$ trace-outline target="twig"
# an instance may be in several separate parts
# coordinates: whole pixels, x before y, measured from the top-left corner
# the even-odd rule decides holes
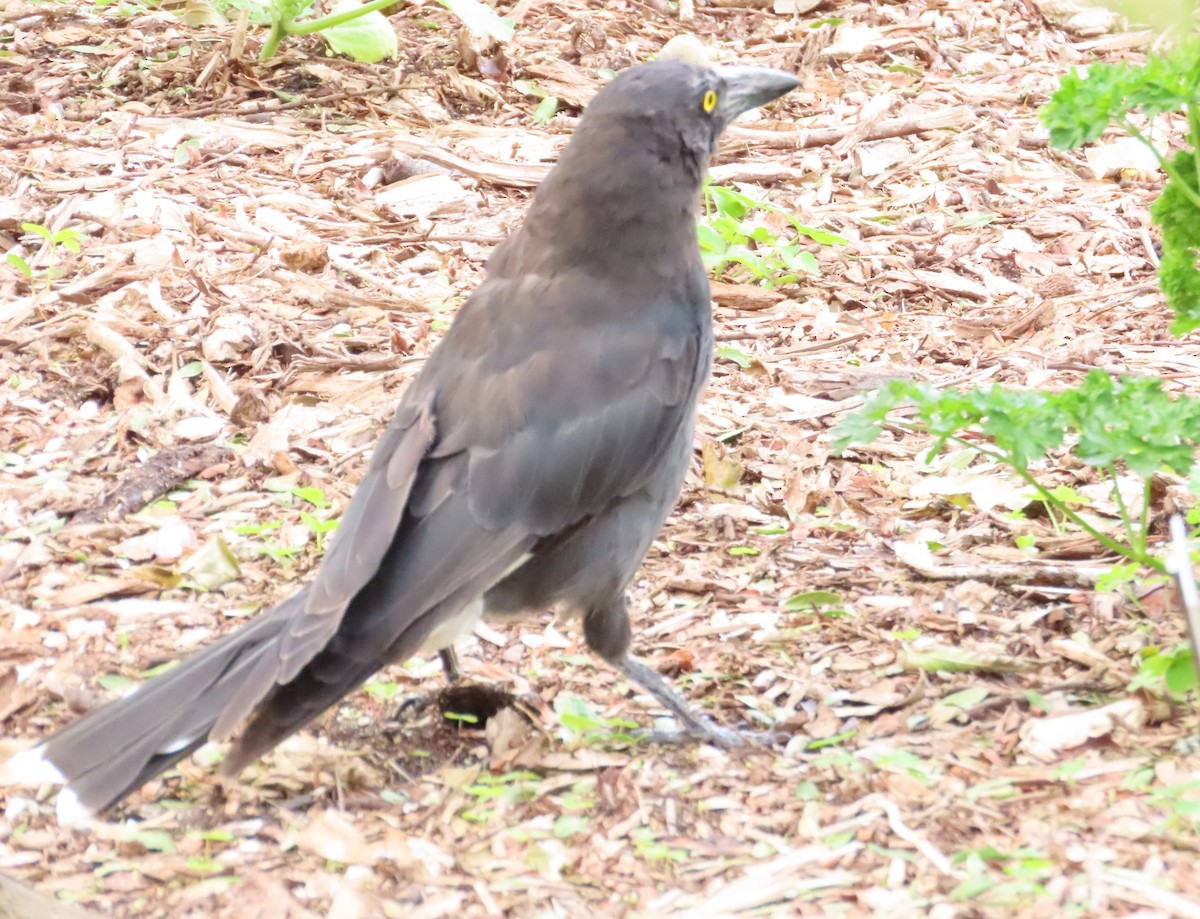
[[[1194,662],[1200,667],[1200,590],[1198,590],[1189,550],[1187,529],[1183,517],[1175,513],[1169,520],[1170,536],[1170,550],[1165,561],[1167,570],[1176,580],[1179,596],[1186,615]]]
[[[120,518],[142,508],[177,484],[190,478],[219,461],[225,454],[225,448],[211,445],[201,446],[189,446],[161,451],[140,467],[132,471],[99,506],[84,510],[73,518],[72,524],[92,524]]]
[[[250,115],[272,113],[310,106],[322,106],[346,100],[378,95],[390,95],[406,91],[412,88],[390,85],[360,90],[351,90],[328,93],[319,96],[299,98],[285,103],[275,99],[250,102],[231,107],[219,101],[200,106],[194,109],[180,112],[176,117],[185,118],[195,118],[221,114],[243,117]]]
[[[1187,919],[1200,919],[1200,904],[1171,891],[1161,888],[1147,878],[1127,871],[1112,869],[1105,869],[1100,873],[1104,881],[1133,895],[1120,898],[1154,908],[1172,916]]]
[[[855,124],[838,127],[791,131],[775,131],[741,128],[736,125],[726,130],[732,141],[742,141],[746,145],[775,147],[789,149],[804,149],[821,146],[832,146],[848,136],[857,132],[859,125]],[[964,105],[943,111],[932,112],[910,117],[881,120],[862,136],[863,142],[910,135],[932,130],[957,128],[969,122],[973,115],[972,110]]]
[[[1048,563],[1034,559],[1018,562],[986,562],[974,560],[961,564],[938,564],[927,550],[918,549],[908,543],[896,543],[893,548],[899,561],[925,577],[934,580],[974,580],[1027,583],[1034,579],[1085,587],[1093,587],[1098,579],[1109,571],[1109,567],[1077,565],[1068,563]]]
[[[714,334],[714,341],[725,341],[756,340],[782,336],[783,332],[777,329],[763,329],[765,330],[744,331],[718,332]]]
[[[550,170],[551,166],[531,165],[516,165],[494,162],[471,162],[434,145],[411,138],[396,138],[388,141],[387,146],[406,155],[457,170],[479,181],[484,181],[495,185],[528,188],[536,187]]]
[[[0,149],[12,149],[35,145],[40,146],[55,143],[68,143],[87,146],[96,146],[100,141],[94,138],[72,133],[57,133],[35,134],[7,138],[0,140]]]
[[[859,803],[865,805],[877,804],[886,814],[890,828],[896,836],[908,843],[929,861],[940,874],[953,877],[958,876],[947,857],[920,834],[908,827],[902,820],[899,808],[894,802],[880,794],[875,794]]]
[[[46,896],[1,874],[0,877],[0,917],[7,919],[85,919],[96,914]]]
[[[835,849],[815,844],[791,851],[771,860],[753,865],[739,878],[707,898],[702,908],[689,910],[681,915],[686,919],[740,913],[785,899],[790,892],[797,890],[812,890],[841,885],[853,885],[861,882],[861,877],[850,872],[829,870],[826,866],[842,862],[863,848],[863,843],[853,842]]]

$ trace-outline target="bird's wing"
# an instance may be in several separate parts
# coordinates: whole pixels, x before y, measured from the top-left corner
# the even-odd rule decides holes
[[[697,321],[681,303],[635,311],[626,325],[603,321],[605,304],[591,302],[595,292],[568,279],[547,281],[530,278],[488,280],[464,306],[449,332],[405,397],[406,403],[428,406],[419,416],[433,419],[434,438],[405,488],[403,514],[398,524],[386,513],[376,522],[372,505],[338,529],[338,546],[358,564],[337,582],[342,591],[312,609],[332,608],[336,602],[349,604],[327,653],[313,668],[329,668],[323,681],[330,684],[350,660],[366,668],[383,655],[412,653],[436,627],[503,577],[540,538],[562,531],[645,486],[690,417],[704,344]],[[379,483],[366,480],[356,496],[381,492]],[[329,626],[298,623],[290,630],[298,635]],[[382,476],[383,462],[376,459],[367,478]]]
[[[707,292],[702,272],[671,295],[611,302],[604,286],[574,275],[548,282],[534,277],[512,282],[522,302],[536,302],[539,308],[528,315],[490,308],[485,294],[468,324],[464,319],[455,365],[438,368],[446,376],[437,398],[437,415],[456,421],[439,436],[431,457],[467,453],[467,496],[473,520],[488,530],[519,526],[540,537],[556,533],[644,486],[690,419],[695,398],[708,370]],[[415,488],[412,501],[418,507],[437,495],[436,481]]]
[[[290,613],[273,661],[266,660],[247,678],[246,693],[221,713],[213,735],[227,735],[275,685],[286,684],[248,728],[247,759],[337,699],[388,660],[415,652],[435,629],[503,577],[541,537],[563,530],[645,484],[689,417],[704,346],[697,321],[679,304],[633,310],[626,326],[603,321],[605,303],[591,303],[596,291],[568,282],[527,279],[486,281],[462,308],[448,335],[410,386],[338,528],[333,548],[322,564],[301,611]]]
[[[351,599],[371,580],[398,531],[421,463],[436,439],[437,424],[430,398],[405,399],[380,439],[368,469],[341,518],[331,550],[325,555],[306,597],[303,616],[294,617],[279,646],[279,682],[287,682],[319,651],[336,631]]]

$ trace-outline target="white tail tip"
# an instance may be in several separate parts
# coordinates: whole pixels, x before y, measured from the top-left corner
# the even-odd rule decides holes
[[[59,769],[45,757],[45,745],[39,745],[18,753],[0,766],[0,784],[35,786],[50,784],[65,784],[65,778]]]
[[[93,816],[93,812],[82,803],[76,793],[69,788],[65,788],[58,795],[56,806],[56,812],[57,820],[60,826],[69,826],[81,824],[89,820]]]

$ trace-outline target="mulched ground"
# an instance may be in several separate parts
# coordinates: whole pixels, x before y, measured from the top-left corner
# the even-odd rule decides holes
[[[468,674],[520,696],[483,731],[400,701],[441,687],[437,661],[394,667],[320,723],[232,782],[194,761],[149,786],[111,820],[83,829],[58,829],[49,790],[0,788],[0,871],[109,915],[187,917],[894,915],[1200,915],[1194,755],[1175,752],[1196,721],[1126,694],[1138,648],[1181,640],[1181,625],[1162,589],[1133,604],[1093,591],[1097,548],[1038,519],[1013,520],[1014,484],[1002,470],[956,456],[926,466],[921,440],[894,435],[843,458],[831,455],[828,430],[874,386],[898,374],[946,385],[993,381],[1018,387],[1068,386],[1090,368],[1160,375],[1179,391],[1196,390],[1198,338],[1173,340],[1155,280],[1155,232],[1146,213],[1161,178],[1116,134],[1077,154],[1050,151],[1035,114],[1071,64],[1137,58],[1156,37],[1108,28],[1106,17],[1011,0],[803,6],[807,3],[518,2],[515,39],[500,48],[469,38],[438,4],[399,7],[400,60],[371,67],[324,56],[319,38],[291,40],[269,64],[256,61],[262,29],[189,28],[175,15],[128,4],[12,3],[0,9],[0,242],[20,245],[34,277],[0,263],[0,716],[8,750],[45,734],[100,698],[287,593],[317,563],[322,522],[339,514],[396,399],[506,234],[603,75],[654,55],[671,36],[693,33],[721,60],[791,68],[806,75],[805,89],[730,134],[713,176],[850,240],[845,247],[812,247],[823,274],[767,292],[730,277],[716,291],[721,356],[702,410],[694,475],[632,593],[641,651],[725,724],[775,724],[797,735],[784,749],[738,752],[634,746],[580,737],[578,716],[653,722],[655,707],[588,655],[575,631],[540,619],[482,633],[460,652]],[[992,661],[969,673],[928,674],[905,665],[913,636]],[[22,221],[80,233],[79,254],[21,231]],[[560,99],[559,115],[540,127],[521,80]],[[1046,474],[1082,490],[1091,484],[1065,465]],[[906,549],[933,541],[947,548],[921,563]],[[1024,532],[1038,536],[1035,559],[1013,543]]]

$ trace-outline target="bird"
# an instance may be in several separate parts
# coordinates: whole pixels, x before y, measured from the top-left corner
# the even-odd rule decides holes
[[[482,617],[501,619],[557,606],[580,619],[587,647],[670,711],[690,737],[726,747],[739,746],[745,735],[701,715],[658,672],[631,654],[633,635],[625,592],[679,496],[691,455],[696,407],[709,375],[714,345],[709,284],[698,246],[696,216],[708,164],[723,130],[738,115],[776,99],[801,85],[796,75],[774,69],[661,60],[627,68],[594,96],[555,166],[536,190],[522,225],[495,249],[478,284],[401,398],[339,523],[333,542],[307,586],[118,699],[104,704],[8,761],[8,777],[23,785],[63,784],[55,806],[60,824],[75,823],[109,808],[209,741],[232,739],[222,769],[233,775],[328,709],[386,665],[437,651],[450,669],[454,642],[472,631]]]

